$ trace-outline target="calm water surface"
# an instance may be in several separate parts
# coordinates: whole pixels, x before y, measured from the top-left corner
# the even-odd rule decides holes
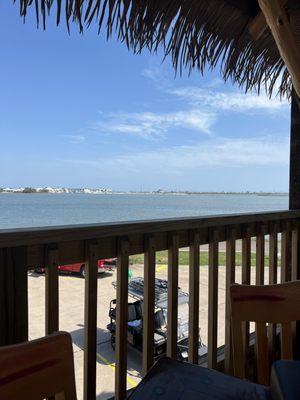
[[[78,224],[164,218],[177,217],[198,216],[247,212],[252,212],[282,210],[288,208],[288,196],[230,195],[129,195],[122,194],[102,195],[77,194],[0,194],[0,229],[22,227],[32,227],[56,225]]]

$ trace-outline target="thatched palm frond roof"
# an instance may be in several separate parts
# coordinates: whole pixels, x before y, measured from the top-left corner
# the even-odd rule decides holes
[[[270,30],[266,28],[258,38],[252,38],[249,27],[260,11],[256,0],[55,0],[12,0],[20,2],[20,13],[24,18],[30,8],[34,8],[38,23],[41,19],[45,29],[46,19],[52,8],[56,11],[57,25],[61,22],[64,12],[68,30],[71,22],[78,23],[81,32],[95,22],[99,28],[99,33],[106,30],[106,34],[109,38],[113,33],[131,49],[139,53],[144,47],[154,52],[161,46],[166,56],[171,56],[175,69],[180,71],[182,68],[197,69],[203,72],[205,67],[213,68],[217,66],[221,68],[221,73],[225,80],[229,79],[244,87],[246,91],[254,89],[259,92],[264,87],[269,95],[273,93],[274,87],[279,88],[279,94],[289,97],[291,89],[291,82],[290,77],[281,58]],[[299,21],[299,1],[288,0],[285,5],[291,18],[291,23],[296,29]]]

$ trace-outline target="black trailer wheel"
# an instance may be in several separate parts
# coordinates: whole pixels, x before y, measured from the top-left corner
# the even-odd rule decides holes
[[[80,274],[82,278],[85,278],[86,274],[85,267],[85,265],[82,265],[80,269]]]

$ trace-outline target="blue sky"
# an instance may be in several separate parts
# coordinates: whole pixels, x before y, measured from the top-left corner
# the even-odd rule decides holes
[[[1,81],[0,104],[1,113],[0,124],[1,146],[0,169],[0,186],[32,186],[107,187],[119,190],[151,190],[156,189],[214,191],[288,191],[289,136],[289,104],[275,99],[270,101],[265,95],[245,94],[236,87],[222,82],[217,71],[208,71],[203,78],[196,70],[192,75],[175,76],[169,59],[162,64],[162,54],[150,55],[146,50],[140,55],[134,55],[122,44],[113,39],[107,42],[105,36],[98,36],[94,28],[80,35],[76,26],[72,27],[71,35],[67,34],[65,27],[55,28],[54,19],[48,21],[47,32],[37,28],[31,15],[25,26],[18,14],[18,7],[9,2],[2,2],[0,6],[0,23],[1,49],[0,77]]]

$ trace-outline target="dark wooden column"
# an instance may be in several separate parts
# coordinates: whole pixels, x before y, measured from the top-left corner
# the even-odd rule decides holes
[[[291,120],[290,143],[290,177],[289,200],[289,209],[300,209],[300,101],[293,89],[292,95],[291,104]],[[298,321],[296,325],[296,344],[295,355],[297,359],[300,359],[300,321]],[[300,243],[298,239],[296,252],[297,254],[297,259],[296,278],[299,279],[300,277]]]
[[[26,247],[15,247],[17,248],[0,249],[0,346],[5,345],[14,344],[28,339],[28,299],[27,295],[28,291],[27,284],[27,254]]]
[[[300,101],[293,90],[292,96],[291,107],[291,124],[290,147],[290,179],[289,202],[289,209],[300,209],[300,106],[299,108]]]

